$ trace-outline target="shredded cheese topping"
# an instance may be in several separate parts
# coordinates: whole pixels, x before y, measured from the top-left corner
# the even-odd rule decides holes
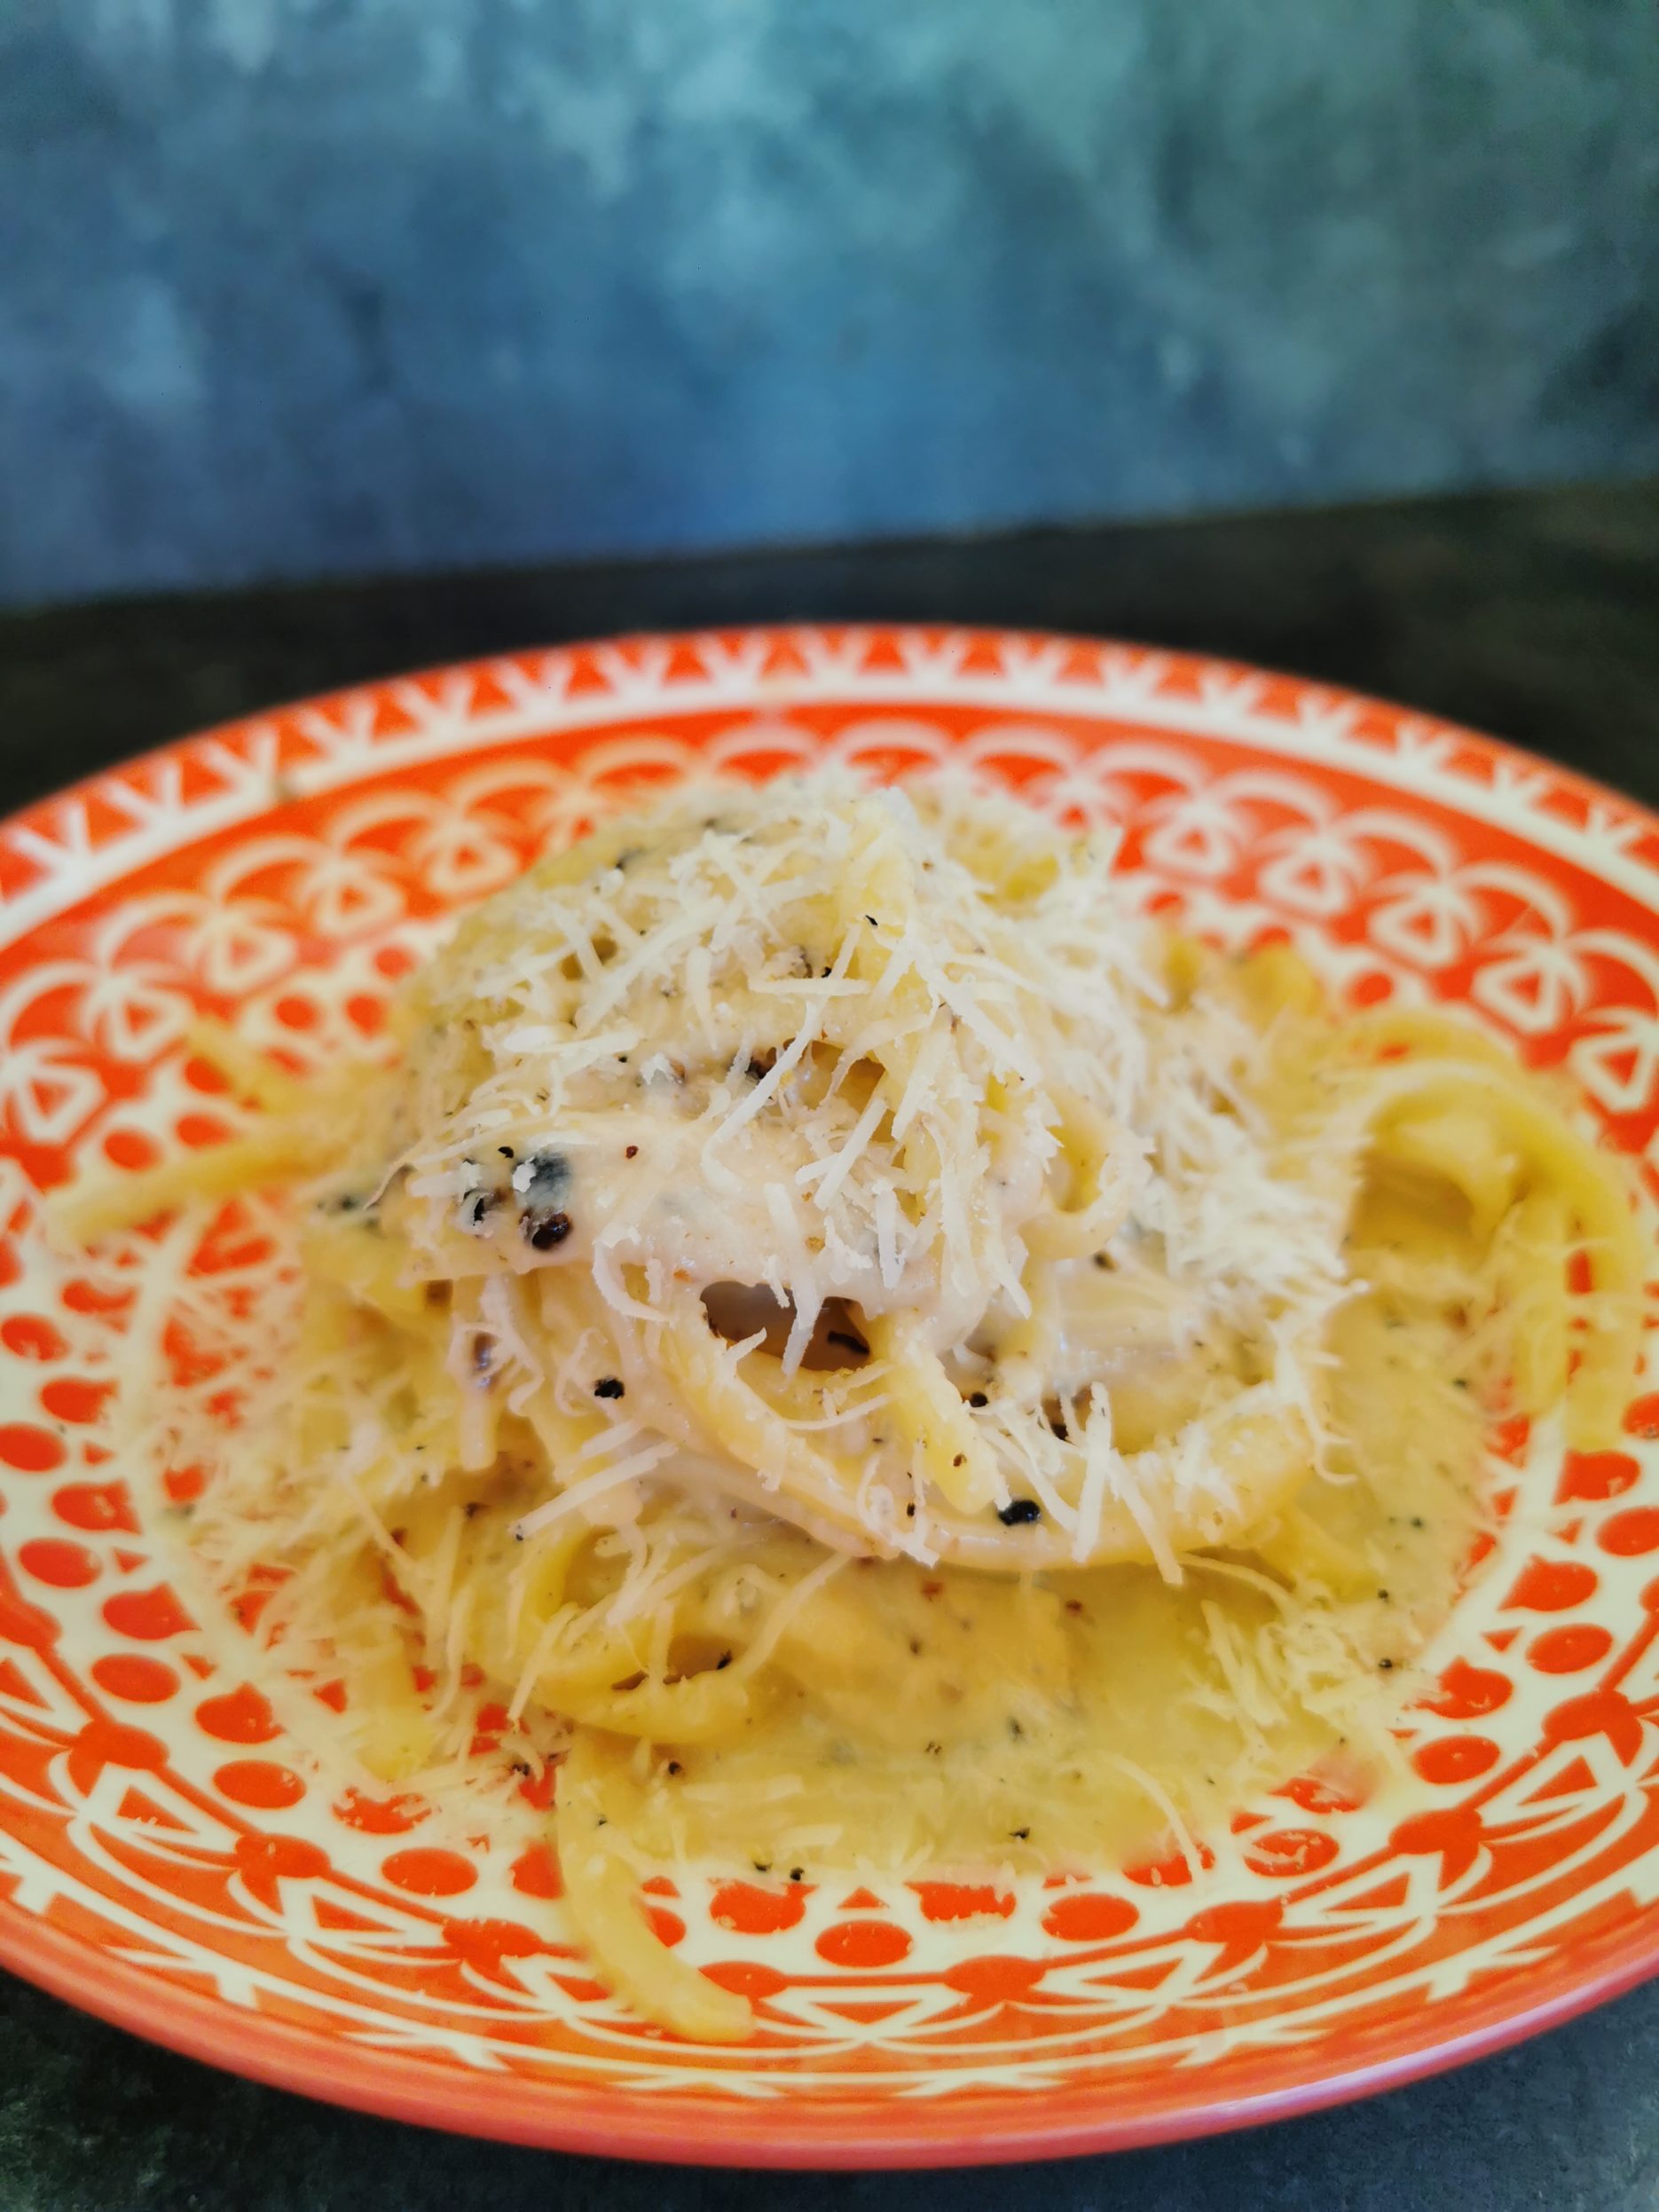
[[[1231,1454],[1196,1428],[1151,1460],[1113,1439],[1108,1382],[1118,1348],[1088,1346],[1075,1279],[1091,1267],[1152,1293],[1168,1326],[1152,1363],[1212,1340],[1219,1401],[1227,1366],[1262,1369],[1254,1403],[1279,1421],[1299,1421],[1318,1391],[1306,1358],[1346,1283],[1341,1245],[1348,1180],[1293,1157],[1249,1093],[1260,1037],[1226,996],[1177,986],[1158,938],[1113,896],[1109,851],[984,798],[961,779],[879,791],[823,777],[688,791],[540,867],[475,915],[421,976],[406,1004],[395,1083],[368,1098],[334,1200],[396,1237],[408,1280],[482,1289],[452,1301],[446,1368],[461,1378],[481,1359],[515,1411],[552,1383],[546,1317],[577,1283],[596,1291],[626,1386],[630,1452],[580,1484],[582,1499],[621,1509],[631,1481],[684,1479],[673,1452],[732,1460],[735,1490],[840,1546],[972,1557],[981,1567],[1127,1554],[1169,1561],[1193,1513],[1210,1530],[1261,1511]],[[800,1383],[874,1358],[890,1375],[882,1411],[853,1412],[825,1379],[802,1411]],[[662,1339],[680,1340],[664,1390]]]

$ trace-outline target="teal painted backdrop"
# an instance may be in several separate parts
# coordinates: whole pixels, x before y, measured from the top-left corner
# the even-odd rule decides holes
[[[1645,469],[1659,465],[1659,34],[1654,0],[0,0],[0,597],[20,602],[118,589],[1170,512]]]

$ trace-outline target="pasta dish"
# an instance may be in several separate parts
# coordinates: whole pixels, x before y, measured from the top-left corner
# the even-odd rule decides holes
[[[249,1109],[246,1132],[217,1148],[62,1201],[63,1226],[86,1240],[161,1209],[281,1191],[296,1283],[264,1407],[200,1446],[213,1466],[190,1542],[227,1598],[259,1583],[269,1663],[340,1677],[350,1756],[398,1788],[437,1791],[485,1765],[553,1822],[569,1911],[611,1984],[649,2016],[692,2037],[744,2035],[751,2006],[659,1942],[636,1901],[640,1877],[665,1858],[719,1863],[781,1887],[830,1869],[1065,1871],[1191,1841],[1254,1788],[1385,1762],[1414,1658],[1446,1615],[1486,1515],[1490,1424],[1561,1406],[1571,1441],[1593,1445],[1615,1428],[1636,1354],[1642,1251],[1624,1186],[1557,1095],[1477,1030],[1422,1009],[1341,1014],[1287,947],[1225,956],[1140,917],[1105,844],[948,775],[888,791],[826,775],[682,789],[552,856],[471,914],[401,988],[381,1058],[299,1077],[223,1030],[198,1036]]]

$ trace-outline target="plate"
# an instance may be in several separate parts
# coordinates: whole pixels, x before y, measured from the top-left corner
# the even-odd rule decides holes
[[[759,775],[833,757],[885,777],[957,757],[1072,820],[1120,825],[1138,896],[1230,944],[1280,932],[1308,946],[1355,1005],[1397,996],[1459,1003],[1537,1065],[1566,1068],[1607,1139],[1636,1160],[1649,1200],[1659,1106],[1659,820],[1565,772],[1434,720],[1275,674],[1109,643],[955,629],[751,630],[535,651],[359,689],[193,737],[33,808],[0,831],[0,1956],[20,1973],[129,2028],[219,2065],[317,2096],[460,2130],[611,2154],[753,2165],[901,2165],[1022,2158],[1144,2143],[1305,2110],[1488,2051],[1624,1988],[1659,1968],[1659,1391],[1634,1390],[1621,1449],[1584,1455],[1512,1426],[1500,1532],[1430,1657],[1436,1688],[1402,1723],[1408,1781],[1357,1807],[1303,1778],[1248,1806],[1201,1853],[1071,1883],[822,1882],[781,1894],[727,1872],[660,1877],[649,1904],[681,1954],[757,2001],[760,2032],[738,2049],[687,2046],[632,2018],[598,1986],[563,1920],[549,1852],[473,1846],[404,1799],[332,1798],[248,1678],[243,1632],[180,1594],[166,1530],[141,1512],[111,1441],[125,1341],[144,1330],[184,1366],[203,1357],[188,1319],[257,1292],[262,1248],[224,1239],[189,1281],[119,1283],[47,1250],[36,1194],[90,1161],[131,1168],[224,1133],[225,1102],[183,1035],[203,1010],[303,1062],[373,1035],[392,985],[451,913],[649,785],[712,768]]]

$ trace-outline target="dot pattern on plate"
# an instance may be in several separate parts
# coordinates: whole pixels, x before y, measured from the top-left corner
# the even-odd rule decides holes
[[[28,1968],[38,1929],[73,1940],[124,1989],[210,1995],[225,2055],[258,2070],[268,2024],[304,2031],[311,2082],[373,2101],[393,2079],[487,2124],[578,2138],[601,2090],[622,2149],[664,2088],[717,2100],[731,2153],[842,2141],[853,2111],[867,2145],[989,2144],[1002,2128],[1111,2127],[1101,2108],[1179,2118],[1216,2099],[1271,2098],[1566,1997],[1601,1970],[1658,1959],[1659,1388],[1633,1397],[1626,1449],[1571,1455],[1516,1424],[1494,1439],[1509,1502],[1402,1736],[1406,1780],[1364,1807],[1302,1775],[1201,1846],[1098,1878],[953,1883],[678,1870],[641,1900],[680,1956],[756,2003],[761,2032],[748,2046],[698,2051],[646,2027],[598,1986],[563,1915],[557,1864],[543,1838],[484,1849],[405,1794],[325,1787],[249,1666],[240,1629],[188,1602],[159,1512],[188,1511],[201,1470],[169,1468],[158,1507],[143,1507],[114,1448],[122,1374],[160,1246],[135,1235],[92,1263],[49,1250],[35,1197],[90,1161],[128,1169],[222,1140],[244,1111],[186,1039],[199,1015],[228,1019],[281,1065],[302,1069],[376,1047],[390,991],[455,910],[651,785],[704,771],[757,775],[829,757],[883,778],[963,760],[1071,823],[1121,836],[1128,895],[1227,946],[1290,937],[1351,1004],[1452,1001],[1576,1083],[1607,1141],[1631,1155],[1649,1206],[1659,1107],[1659,826],[1635,809],[1466,733],[1282,677],[1120,648],[979,634],[868,630],[755,633],[578,649],[378,685],[189,741],[0,827],[0,1951]],[[235,1356],[166,1316],[154,1348],[177,1387],[232,1410],[278,1247],[257,1211],[231,1207],[189,1255],[192,1298],[244,1326]]]

